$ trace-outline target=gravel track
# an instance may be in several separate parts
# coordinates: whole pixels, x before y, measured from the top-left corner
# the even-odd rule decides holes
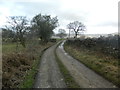
[[[92,70],[87,67],[86,66],[75,59],[73,58],[64,51],[63,46],[64,42],[58,46],[56,50],[56,53],[59,58],[64,65],[70,73],[74,79],[78,84],[82,88],[116,88],[116,86],[99,75],[97,74]],[[38,75],[37,73],[36,81],[34,87],[35,88],[67,88],[66,83],[65,85],[64,79],[60,71],[57,63],[55,59],[55,56],[54,51],[56,47],[58,44],[55,45],[47,49],[44,53],[41,58],[41,62],[39,66]]]
[[[34,88],[66,88],[66,85],[63,78],[62,74],[60,72],[59,68],[55,59],[54,51],[56,46],[57,46],[57,44],[47,49],[44,53],[41,59],[41,63],[39,67],[38,73],[36,78],[36,82],[35,83]]]
[[[82,88],[115,88],[116,86],[111,83],[99,75],[97,74],[93,71],[81,63],[75,59],[73,58],[65,52],[63,47],[64,41],[57,49],[56,51],[58,56],[62,62],[68,70],[75,80],[80,86]]]

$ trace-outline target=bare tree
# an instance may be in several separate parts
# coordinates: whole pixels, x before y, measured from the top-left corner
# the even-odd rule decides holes
[[[15,32],[15,36],[17,44],[16,49],[17,51],[19,41],[21,43],[24,48],[25,46],[25,40],[24,36],[27,28],[28,23],[28,19],[27,21],[26,17],[22,16],[11,16],[9,17],[8,18],[8,25],[5,27],[8,28],[10,30],[16,31]]]
[[[67,27],[69,30],[73,30],[75,34],[75,38],[77,38],[78,33],[81,31],[85,31],[85,25],[78,21],[74,21],[74,22],[68,24]]]

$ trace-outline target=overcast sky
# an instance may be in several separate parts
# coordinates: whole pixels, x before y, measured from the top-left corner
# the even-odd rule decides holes
[[[59,24],[60,26],[56,29],[62,28],[67,30],[67,29],[66,25],[74,21],[79,21],[85,24],[87,29],[87,30],[85,33],[99,34],[110,33],[118,32],[118,1],[120,0],[0,0],[0,27],[1,27],[5,24],[6,18],[4,17],[9,16],[26,16],[29,18],[31,18],[40,13],[44,15],[45,14],[50,15],[53,17],[57,16],[59,20]]]

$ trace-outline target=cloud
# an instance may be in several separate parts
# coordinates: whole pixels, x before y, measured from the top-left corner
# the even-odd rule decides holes
[[[58,16],[59,21],[60,25],[59,29],[60,28],[66,28],[66,25],[69,24],[69,23],[77,20],[83,23],[87,26],[88,30],[88,33],[92,28],[92,32],[96,32],[97,29],[99,33],[99,31],[102,26],[103,33],[104,31],[103,29],[104,27],[106,31],[106,28],[111,27],[116,27],[117,25],[117,20],[118,10],[117,4],[118,6],[118,0],[8,0],[1,0],[0,3],[0,17],[12,15],[16,15],[20,16],[21,15],[26,16],[30,18],[31,18],[37,14],[42,13],[40,14],[45,14],[53,16]],[[109,30],[108,28],[108,32],[110,32],[113,30]],[[0,23],[1,25],[2,23],[2,22]]]
[[[7,1],[1,2],[0,0],[0,8],[4,8],[3,7],[9,8],[9,9],[11,13],[11,15],[15,15],[19,14],[17,15],[21,14],[25,14],[30,16],[31,14],[31,16],[39,13],[43,13],[43,14],[55,12],[59,7],[59,0],[53,1],[55,0],[50,1],[52,0],[44,0],[46,1],[42,0],[38,1],[38,0],[33,1],[33,0],[30,2],[31,1],[26,2],[25,0],[25,2],[17,0],[19,1],[17,2],[5,2]],[[13,1],[15,0],[11,0]]]
[[[80,13],[76,12],[67,11],[65,12],[60,12],[59,16],[62,18],[71,22],[75,21],[79,21],[84,22],[85,20],[85,16],[81,14],[84,14],[82,13],[78,12]]]
[[[101,23],[93,26],[100,27],[110,27],[108,26],[114,27],[118,27],[118,23],[116,22],[105,22]]]

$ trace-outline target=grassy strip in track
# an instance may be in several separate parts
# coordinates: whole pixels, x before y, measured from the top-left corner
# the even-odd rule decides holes
[[[57,47],[62,43],[59,43],[55,49],[54,51],[56,60],[58,64],[60,71],[62,74],[64,78],[64,80],[67,86],[67,88],[80,88],[80,86],[75,82],[73,78],[69,72],[63,64],[60,59],[57,55],[56,51]]]

